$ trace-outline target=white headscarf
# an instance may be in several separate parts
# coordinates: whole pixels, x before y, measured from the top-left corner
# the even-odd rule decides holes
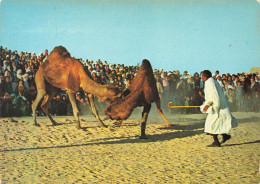
[[[17,72],[17,78],[23,80],[22,70],[20,69],[18,69]]]

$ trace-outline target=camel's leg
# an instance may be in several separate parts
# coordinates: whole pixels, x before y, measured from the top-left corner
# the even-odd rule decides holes
[[[124,120],[116,120],[118,121],[114,122],[114,126],[115,125],[120,127],[123,121]]]
[[[147,119],[148,119],[148,115],[150,111],[151,107],[151,104],[146,104],[148,105],[145,105],[142,113],[141,126],[141,134],[140,139],[147,139],[145,132]]]
[[[41,126],[37,123],[36,118],[36,109],[38,105],[42,99],[46,94],[46,91],[43,89],[37,89],[37,96],[35,100],[32,105],[32,113],[33,115],[34,125],[39,126]]]
[[[165,122],[167,127],[173,126],[173,124],[168,121],[164,115],[160,107],[160,100],[156,100],[158,101],[155,101],[157,108],[157,112],[161,115]]]
[[[91,109],[92,113],[96,118],[96,119],[98,122],[101,128],[102,127],[107,127],[102,121],[99,116],[98,113],[98,112],[95,106],[94,101],[94,95],[90,94],[88,94],[88,99]]]
[[[51,121],[53,125],[57,125],[57,123],[52,117],[50,113],[49,114],[48,106],[50,102],[53,97],[54,95],[55,97],[55,93],[53,93],[49,95],[47,94],[45,95],[41,105],[41,107],[44,112],[48,117]]]
[[[79,129],[81,129],[79,115],[79,111],[77,106],[75,97],[75,93],[69,90],[67,90],[67,93],[69,97],[72,107],[74,116],[75,117],[77,122],[76,127]]]

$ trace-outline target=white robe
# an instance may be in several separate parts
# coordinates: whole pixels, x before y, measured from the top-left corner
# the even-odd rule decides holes
[[[232,120],[233,118],[234,126],[232,127],[237,126],[237,124],[236,119],[233,117],[229,109],[228,105],[221,87],[218,82],[211,77],[205,81],[205,86],[204,90],[205,94],[205,101],[201,107],[202,112],[205,105],[209,105],[209,107],[207,111],[208,115],[206,119],[204,132],[212,134],[230,134],[230,130],[232,126]]]

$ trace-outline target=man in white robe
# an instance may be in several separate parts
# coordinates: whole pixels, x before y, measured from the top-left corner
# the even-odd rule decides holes
[[[202,79],[205,83],[204,91],[205,95],[205,101],[201,107],[201,111],[205,113],[209,113],[206,119],[204,132],[213,136],[214,142],[210,145],[207,146],[209,147],[220,147],[222,143],[223,143],[230,139],[231,138],[230,134],[230,130],[232,126],[232,118],[235,120],[231,113],[221,87],[217,81],[213,78],[211,72],[205,69],[202,73]],[[220,143],[218,139],[218,134],[222,134],[223,138],[222,142]]]

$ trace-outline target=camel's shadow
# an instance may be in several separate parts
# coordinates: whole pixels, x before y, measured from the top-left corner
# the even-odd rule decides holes
[[[101,145],[118,144],[137,143],[146,143],[159,141],[168,140],[176,138],[181,138],[189,136],[196,135],[203,133],[203,131],[202,130],[199,130],[195,131],[178,132],[162,134],[157,134],[148,136],[149,139],[138,139],[140,138],[132,139],[129,138],[133,138],[138,136],[120,137],[108,138],[92,140],[92,141],[82,144],[67,145],[63,145],[48,147],[41,147],[29,148],[25,148],[6,150],[0,150],[0,152],[18,151],[31,150],[38,150],[53,149],[62,148],[79,147],[97,145]],[[256,140],[254,141],[253,141],[241,143],[228,144],[221,146],[224,147],[236,146],[248,144],[260,143],[260,140]],[[122,140],[116,140],[108,141],[106,140],[114,139],[116,138],[119,139],[124,139]],[[94,142],[96,141],[100,141],[101,139],[101,142]]]
[[[199,121],[195,121],[198,123],[188,124],[174,124],[173,126],[167,127],[161,127],[157,129],[164,130],[183,130],[187,131],[190,130],[190,131],[198,129],[204,128],[204,122],[200,120],[197,120]]]
[[[203,132],[203,130],[199,130],[193,131],[187,130],[189,131],[180,131],[169,133],[155,134],[151,135],[147,135],[148,139],[140,139],[139,136],[116,137],[97,139],[92,140],[85,142],[87,143],[80,144],[66,145],[62,145],[46,147],[23,148],[17,149],[4,150],[0,150],[0,152],[17,151],[30,150],[49,149],[60,148],[79,147],[83,146],[100,145],[120,144],[139,143],[145,143],[161,141],[169,140],[177,138],[182,138],[196,135],[204,133]],[[118,140],[113,140],[116,139]]]
[[[181,125],[183,124],[181,124],[174,125],[176,126],[157,128],[162,130],[166,130],[170,129],[179,130],[179,131],[164,133],[159,134],[147,135],[148,139],[139,139],[139,136],[135,135],[136,136],[118,137],[114,137],[98,139],[94,139],[82,144],[64,145],[55,146],[49,147],[45,147],[25,148],[6,150],[0,150],[0,152],[13,151],[33,150],[42,149],[62,148],[73,147],[87,146],[94,145],[101,145],[118,144],[139,143],[145,143],[163,141],[172,140],[172,139],[189,137],[197,135],[203,134],[204,132],[202,128],[204,127],[204,120],[198,120],[194,121],[194,119],[191,125],[187,124]],[[242,143],[226,144],[222,147],[237,146],[247,144],[249,144],[260,143],[260,140],[256,140],[254,141],[246,142]],[[238,119],[239,123],[254,122],[258,122],[258,119],[255,117],[250,118]],[[139,126],[139,124],[127,124],[125,125],[120,125],[123,126]],[[89,128],[95,128],[98,126],[92,126],[90,127],[84,127],[83,130],[87,130]],[[62,125],[67,124],[74,123],[72,120],[71,122],[61,123],[59,124]],[[48,126],[52,126],[54,125],[50,125]],[[109,126],[112,127],[114,126]]]

